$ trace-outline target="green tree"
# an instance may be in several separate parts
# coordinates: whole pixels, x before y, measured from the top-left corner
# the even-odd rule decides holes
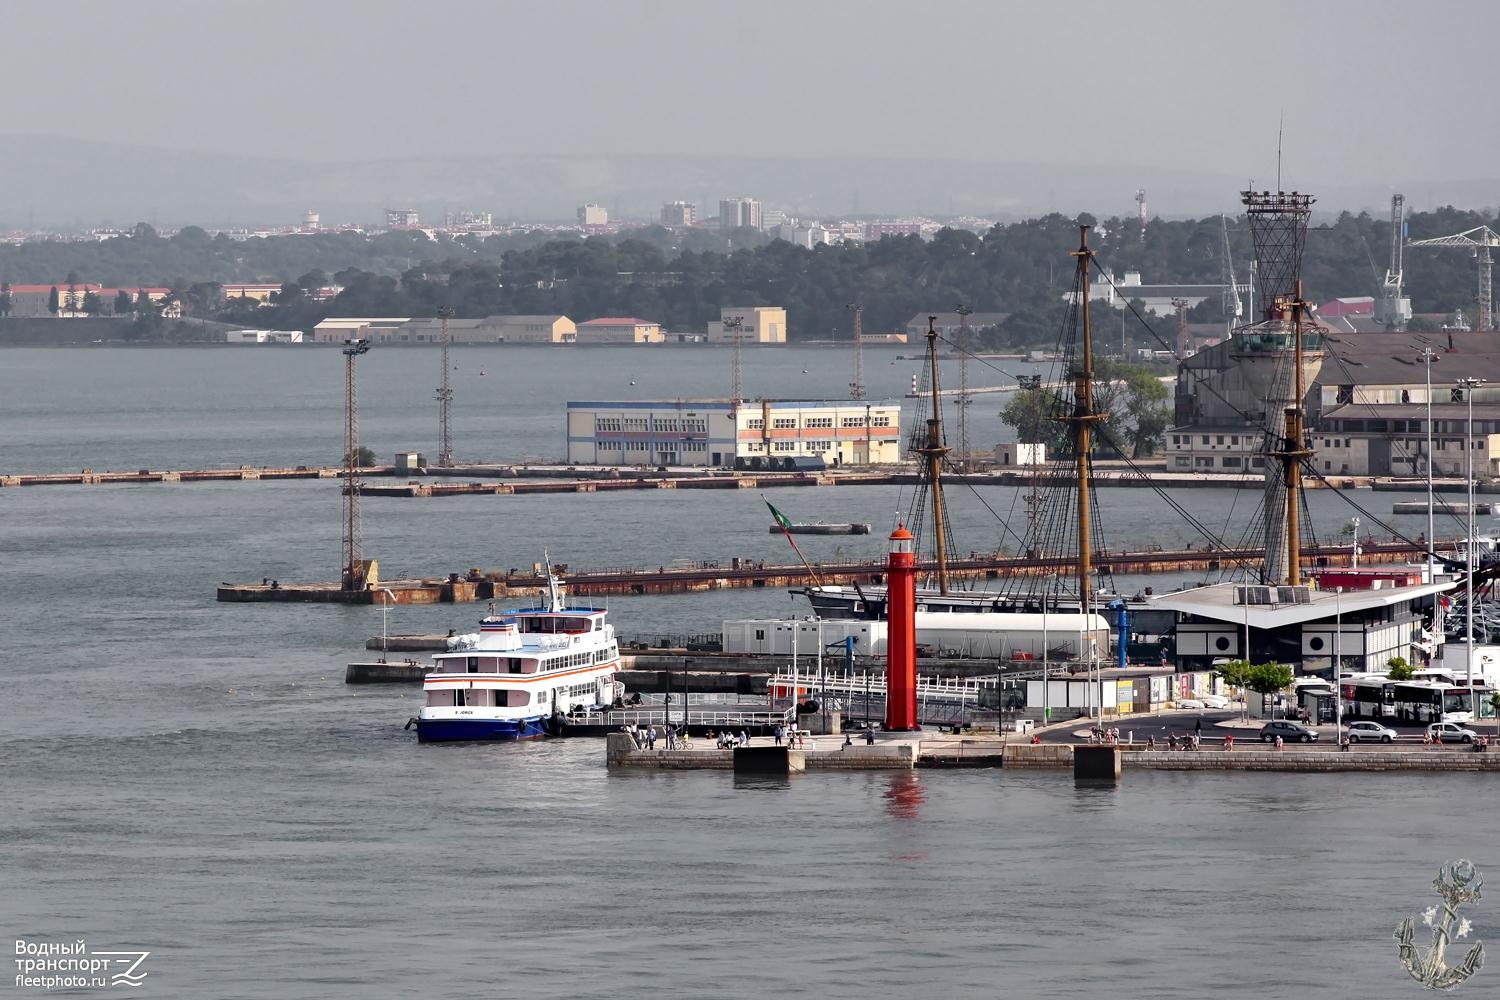
[[[58,314],[60,307],[60,300],[58,287],[54,285],[50,289],[47,302],[47,308],[50,313],[55,316]]]
[[[1072,449],[1068,426],[1057,419],[1062,413],[1062,402],[1053,390],[1039,388],[1023,388],[1014,393],[999,415],[1003,423],[1015,428],[1020,443],[1043,443],[1049,456],[1070,454]]]
[[[98,294],[90,290],[83,295],[80,306],[81,311],[86,314],[92,316],[98,315],[102,309],[102,302]]]
[[[113,303],[113,311],[116,316],[128,316],[133,310],[133,299],[129,292],[122,288],[118,290]]]
[[[1246,687],[1263,697],[1283,691],[1293,682],[1293,672],[1291,667],[1275,662],[1253,666],[1247,674]],[[1274,708],[1271,716],[1274,718]]]
[[[1408,681],[1414,676],[1415,669],[1405,658],[1397,656],[1387,660],[1387,673],[1390,680],[1395,681]]]
[[[371,448],[362,445],[357,447],[354,453],[354,465],[361,467],[370,467],[376,465],[376,457],[374,452]],[[345,461],[347,465],[348,460],[348,456],[346,453]]]
[[[1253,668],[1247,660],[1235,659],[1226,662],[1215,667],[1215,672],[1228,687],[1241,693],[1242,715],[1249,708],[1242,694],[1248,687],[1250,678]]]
[[[4,282],[0,284],[0,317],[9,316],[13,308],[13,299],[11,286],[9,282]]]

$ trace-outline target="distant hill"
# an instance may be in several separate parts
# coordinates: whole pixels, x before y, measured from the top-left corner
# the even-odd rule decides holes
[[[325,222],[380,222],[385,207],[416,207],[425,218],[439,219],[444,209],[472,209],[531,220],[570,220],[579,203],[601,203],[616,217],[654,218],[663,201],[693,200],[711,217],[720,198],[744,194],[759,198],[765,206],[813,216],[833,214],[972,214],[1012,219],[1051,211],[1132,214],[1135,188],[1146,188],[1151,212],[1178,218],[1234,210],[1245,177],[1228,162],[1223,175],[1112,165],[1081,167],[1032,163],[997,163],[909,158],[831,158],[676,156],[441,156],[327,163],[131,146],[39,135],[0,135],[0,161],[5,164],[0,192],[0,223],[12,227],[117,224],[152,221],[161,226],[292,225],[306,209],[318,210]],[[1451,202],[1464,208],[1493,204],[1500,187],[1493,179],[1459,182],[1413,182],[1403,187],[1414,207]],[[1390,191],[1331,184],[1314,188],[1321,209],[1384,212]]]

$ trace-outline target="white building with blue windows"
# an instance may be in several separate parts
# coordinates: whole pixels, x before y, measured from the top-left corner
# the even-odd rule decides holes
[[[661,401],[584,401],[567,403],[567,459],[572,464],[623,466],[706,466],[726,468],[785,469],[897,463],[901,459],[900,404],[892,401],[726,400],[701,399]]]

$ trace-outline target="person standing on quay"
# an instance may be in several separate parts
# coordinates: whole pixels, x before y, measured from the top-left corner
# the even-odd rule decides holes
[[[775,728],[774,733],[775,746],[781,746],[784,734],[784,729],[782,724],[778,723]]]

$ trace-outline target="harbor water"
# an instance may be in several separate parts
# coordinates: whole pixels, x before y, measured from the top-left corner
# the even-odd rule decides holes
[[[138,997],[601,997],[652,996],[1396,997],[1417,995],[1396,957],[1393,928],[1413,916],[1422,948],[1438,865],[1463,856],[1500,878],[1491,792],[1477,775],[1128,773],[1118,789],[1076,788],[1065,773],[985,771],[803,775],[788,782],[739,782],[723,772],[608,774],[598,741],[422,747],[401,727],[417,708],[414,688],[347,688],[342,668],[383,625],[380,609],[306,605],[217,605],[213,590],[221,580],[333,578],[339,555],[339,491],[329,481],[0,489],[1,691],[0,931],[8,942],[86,942],[91,950],[150,950]],[[316,463],[338,458],[341,372],[335,352],[101,349],[0,352],[0,469],[7,471]],[[387,575],[528,565],[542,556],[586,566],[785,556],[755,495],[669,492],[364,502],[366,546]],[[561,400],[617,396],[626,359],[688,395],[717,394],[691,349],[663,353],[458,351],[461,373],[482,357],[495,402],[455,420],[461,454],[498,461],[561,451]],[[431,447],[436,421],[429,393],[407,377],[424,352],[374,351],[362,361],[362,437],[382,450]],[[623,633],[714,631],[721,619],[805,611],[783,592],[726,591],[611,600],[611,619]],[[894,486],[781,491],[774,502],[797,518],[872,522],[874,537],[798,540],[811,559],[881,550],[882,530],[910,498]],[[1146,490],[1109,490],[1100,499],[1107,532],[1122,545],[1199,541]],[[1201,489],[1176,494],[1199,519],[1234,536],[1256,507],[1254,493]],[[1015,543],[967,489],[953,494],[954,533],[963,549]],[[842,353],[779,351],[787,380],[806,377],[827,393],[846,380]],[[395,608],[390,631],[438,631],[471,623],[475,606]],[[1318,532],[1334,533],[1353,513],[1334,493],[1309,495]],[[1500,900],[1467,906],[1472,940],[1500,941]],[[1022,517],[1011,490],[980,490],[992,508]],[[1355,498],[1377,512],[1410,495],[1361,493]],[[1491,993],[1500,970],[1483,969],[1465,990]],[[901,363],[881,391],[902,392],[912,366]],[[1415,536],[1425,518],[1389,519]],[[803,394],[768,382],[754,392]]]

